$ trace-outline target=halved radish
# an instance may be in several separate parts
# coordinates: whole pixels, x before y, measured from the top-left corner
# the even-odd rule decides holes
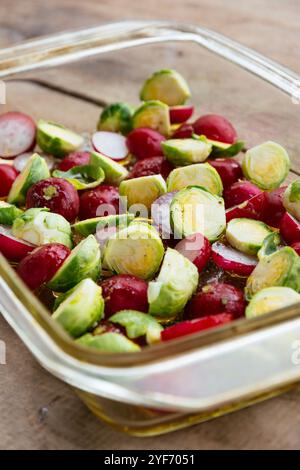
[[[18,262],[22,260],[27,254],[37,247],[23,240],[15,238],[12,233],[10,228],[2,225],[0,225],[0,252],[10,261],[14,262]]]
[[[237,181],[234,183],[224,191],[224,197],[225,205],[226,209],[233,207],[242,203],[248,200],[257,195],[262,193],[263,191],[249,181]]]
[[[263,220],[263,215],[265,207],[265,193],[263,192],[254,196],[248,200],[238,205],[226,210],[226,218],[227,224],[231,220],[235,218],[248,218],[258,220]]]
[[[32,156],[32,152],[26,152],[19,155],[14,159],[13,164],[14,168],[20,172],[22,172],[31,156]],[[50,170],[52,170],[54,166],[55,160],[54,162],[54,158],[48,155],[46,156],[42,155],[42,156],[46,162],[49,169]]]
[[[122,160],[126,157],[128,153],[128,149],[126,143],[126,138],[120,134],[112,132],[103,131],[99,131],[94,133],[92,137],[92,144],[96,151],[114,160]]]
[[[183,321],[169,327],[162,331],[161,336],[162,341],[167,341],[188,335],[202,331],[211,328],[224,325],[230,322],[234,319],[233,315],[229,313],[219,313],[221,314],[212,315],[196,319]]]
[[[8,112],[0,116],[0,156],[7,158],[11,158],[28,151],[34,147],[36,132],[36,126],[31,117],[25,114],[17,112]]]
[[[300,257],[300,241],[297,242],[293,243],[291,246],[296,252]]]
[[[191,138],[194,133],[194,129],[192,124],[184,123],[173,133],[172,138],[174,139],[178,139]]]
[[[258,262],[256,258],[245,254],[238,251],[231,247],[225,245],[219,242],[217,242],[212,245],[212,257],[215,264],[222,269],[230,272],[240,276],[249,276],[256,266]]]
[[[179,242],[175,247],[175,249],[188,259],[193,263],[194,263],[200,273],[202,272],[206,265],[210,257],[211,251],[211,246],[209,240],[200,233],[197,233],[190,235]]]
[[[171,124],[179,124],[184,122],[188,120],[192,115],[194,111],[194,106],[184,105],[182,106],[178,106],[170,107],[169,111]]]
[[[280,227],[280,232],[282,236],[286,243],[291,244],[300,241],[300,222],[287,212],[286,212],[282,218],[281,220]]]

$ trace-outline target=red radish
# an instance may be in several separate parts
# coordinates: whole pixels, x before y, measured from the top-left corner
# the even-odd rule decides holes
[[[238,161],[232,158],[221,158],[213,160],[207,160],[207,163],[214,167],[219,174],[221,178],[223,185],[224,189],[228,188],[239,180],[243,177],[241,166]]]
[[[105,185],[99,185],[98,187],[88,190],[83,193],[80,198],[80,205],[79,218],[83,220],[91,218],[98,216],[111,215],[117,214],[120,212],[119,203],[119,193],[117,188],[113,186]]]
[[[166,180],[169,174],[174,168],[171,163],[167,161],[165,157],[161,156],[155,156],[151,157],[141,160],[137,161],[133,167],[128,177],[130,179],[144,176],[148,176],[157,174],[161,174]]]
[[[188,120],[192,115],[194,111],[194,106],[190,105],[185,105],[183,106],[178,106],[170,107],[169,111],[171,124],[180,124]]]
[[[265,193],[263,192],[238,205],[226,210],[226,218],[227,224],[231,220],[235,218],[249,218],[257,220],[263,220],[263,213],[265,206]]]
[[[209,114],[201,117],[194,123],[193,127],[196,134],[201,135],[205,135],[209,139],[226,143],[233,144],[237,139],[237,135],[236,131],[232,125],[225,117],[215,114]]]
[[[27,193],[26,202],[26,208],[41,208],[45,207],[49,208],[51,212],[57,213],[61,215],[70,222],[74,221],[79,212],[79,199],[78,192],[71,183],[61,178],[48,178],[43,180],[42,180],[31,186]]]
[[[286,212],[282,218],[280,224],[280,233],[286,243],[291,244],[300,241],[300,222],[287,212]]]
[[[7,196],[10,190],[12,185],[19,173],[15,168],[9,165],[5,164],[0,164],[0,197],[2,198]]]
[[[63,263],[71,253],[71,250],[63,244],[55,243],[50,243],[39,247],[34,250],[21,261],[17,269],[19,275],[27,286],[32,290],[34,290],[51,280]]]
[[[237,181],[224,191],[224,199],[226,208],[230,208],[240,204],[259,194],[261,194],[263,191],[249,181]]]
[[[27,152],[19,155],[15,158],[14,157],[13,164],[14,168],[18,170],[20,173],[24,169],[28,161],[33,154],[32,152]],[[49,170],[52,170],[54,166],[54,159],[52,156],[46,155],[42,155],[48,166]]]
[[[161,147],[161,143],[166,140],[165,137],[156,131],[148,128],[139,128],[135,129],[128,134],[126,142],[130,153],[131,153],[138,159],[142,159],[151,157],[156,156],[161,156],[163,155]]]
[[[162,331],[161,336],[162,341],[168,341],[212,328],[224,325],[231,322],[235,318],[229,313],[220,313],[222,314],[212,315],[196,319],[183,321],[169,327]]]
[[[220,268],[240,276],[249,276],[256,266],[257,264],[257,259],[255,258],[240,252],[229,246],[227,246],[219,242],[215,242],[212,246],[212,258],[215,264]]]
[[[300,241],[297,242],[293,243],[291,246],[296,252],[300,257]]]
[[[114,160],[123,160],[128,154],[128,149],[126,143],[126,138],[120,134],[112,132],[104,131],[99,131],[94,133],[92,137],[92,144],[96,151]]]
[[[209,260],[211,252],[211,246],[209,241],[200,233],[195,233],[187,237],[179,242],[174,248],[184,256],[194,263],[200,273],[202,272]]]
[[[263,213],[262,220],[267,224],[275,228],[279,228],[281,220],[285,212],[285,209],[283,205],[283,196],[286,186],[275,189],[275,190],[265,193],[265,207]]]
[[[174,191],[170,192],[164,194],[154,201],[151,207],[151,216],[153,220],[153,223],[156,228],[161,234],[162,238],[167,239],[172,238],[172,229],[170,223],[170,205],[174,196],[178,191]]]
[[[105,280],[101,284],[103,297],[105,301],[105,318],[109,318],[113,314],[121,310],[128,309],[132,309],[144,312],[148,312],[148,301],[147,297],[148,283],[145,281],[134,276],[122,274],[121,275],[117,275]]]
[[[232,314],[233,318],[238,318],[244,315],[246,304],[243,291],[232,284],[215,282],[210,284],[205,285],[202,290],[195,294],[188,304],[185,311],[188,317],[193,319],[196,318],[223,313],[228,313]]]
[[[27,254],[33,250],[36,246],[29,243],[23,240],[15,238],[12,233],[10,228],[2,225],[0,225],[0,251],[9,261],[14,262],[18,262],[22,260]]]
[[[11,158],[28,151],[32,149],[35,144],[36,126],[31,117],[25,114],[17,112],[8,112],[0,116],[0,155],[4,158]]]
[[[59,163],[58,168],[61,171],[67,171],[76,166],[86,165],[89,163],[90,157],[90,153],[88,152],[81,152],[77,151],[79,152],[73,152],[68,155]]]
[[[176,130],[172,136],[173,139],[178,139],[191,138],[194,133],[194,129],[192,124],[184,123]]]

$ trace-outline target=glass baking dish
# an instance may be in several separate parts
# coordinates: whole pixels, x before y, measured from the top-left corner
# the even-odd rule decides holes
[[[299,76],[245,47],[209,30],[195,26],[166,22],[135,21],[110,24],[33,40],[0,51],[0,78],[6,84],[7,105],[0,105],[0,111],[21,110],[37,118],[54,120],[83,133],[93,132],[101,109],[106,103],[121,100],[136,104],[139,86],[155,69],[174,68],[184,75],[190,84],[197,113],[215,112],[226,115],[236,126],[240,137],[246,140],[248,147],[271,138],[284,145],[290,153],[292,164],[291,179],[300,172],[299,147]],[[213,331],[201,333],[165,344],[149,347],[137,354],[105,354],[78,346],[52,321],[46,309],[19,280],[4,258],[0,256],[0,309],[5,318],[45,369],[74,388],[89,408],[100,418],[124,431],[140,436],[164,433],[211,418],[277,394],[297,385],[300,380],[300,304],[253,320],[241,320]]]

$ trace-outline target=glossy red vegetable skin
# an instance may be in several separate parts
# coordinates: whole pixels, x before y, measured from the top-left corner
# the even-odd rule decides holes
[[[220,314],[212,315],[196,319],[183,321],[174,325],[169,327],[162,331],[161,336],[162,341],[168,341],[202,331],[224,325],[231,322],[235,318],[229,313],[222,313]]]
[[[173,133],[172,138],[173,139],[178,139],[191,138],[194,133],[194,131],[193,124],[184,123]]]
[[[27,209],[35,207],[40,208],[46,207],[50,209],[50,211],[62,215],[67,220],[71,222],[75,220],[79,212],[79,199],[78,192],[71,183],[61,178],[47,178],[33,185],[27,193],[26,202],[26,207]]]
[[[300,241],[300,222],[287,212],[286,212],[282,218],[280,224],[280,233],[282,237],[287,244],[292,244],[297,242]]]
[[[232,144],[237,140],[237,134],[235,129],[231,123],[224,117],[220,115],[214,114],[209,114],[201,117],[194,122],[193,126],[195,134],[201,135],[205,135],[209,139],[225,143]]]
[[[33,245],[20,239],[14,238],[9,227],[0,226],[0,253],[10,261],[13,262],[18,262],[22,260],[25,256],[35,248],[35,245]]]
[[[134,276],[123,274],[117,275],[105,280],[101,284],[103,297],[105,301],[105,317],[106,319],[118,311],[126,309],[131,309],[143,312],[148,312],[148,301],[147,297],[148,283]]]
[[[64,245],[57,243],[52,243],[43,245],[37,248],[25,257],[18,266],[17,271],[23,281],[31,290],[35,290],[52,279],[52,278],[72,251]]]
[[[225,203],[225,208],[230,208],[240,204],[246,201],[259,194],[263,194],[263,191],[249,181],[237,181],[225,190],[223,195]]]
[[[88,152],[73,152],[68,155],[59,163],[58,168],[61,171],[67,171],[76,166],[86,165],[89,163],[90,157],[90,153]]]
[[[240,252],[229,246],[227,246],[219,242],[215,242],[212,246],[212,258],[215,264],[220,268],[231,273],[241,276],[246,277],[250,275],[255,268],[257,264],[257,258],[246,255]]]
[[[208,163],[215,168],[221,178],[223,185],[224,189],[226,189],[235,183],[243,177],[241,166],[238,161],[231,158],[220,158],[213,160],[207,160],[207,164]]]
[[[263,192],[261,193],[238,205],[226,210],[226,218],[227,224],[231,220],[235,218],[250,218],[256,220],[262,220],[265,207],[265,193]]]
[[[297,242],[293,243],[291,246],[296,252],[300,257],[300,241]]]
[[[17,112],[10,112],[0,115],[0,156],[4,158],[12,158],[18,155],[33,149],[35,144],[36,126],[31,117],[23,113]]]
[[[0,197],[6,197],[8,194],[10,190],[12,185],[19,173],[15,168],[10,165],[4,164],[0,164]]]
[[[131,170],[128,179],[159,174],[160,174],[166,179],[171,171],[175,168],[171,163],[167,161],[165,157],[161,156],[150,157],[142,160],[137,161]]]
[[[99,185],[98,187],[88,190],[83,193],[80,198],[80,205],[79,218],[82,220],[99,216],[119,214],[119,193],[117,188],[113,186],[107,185]]]
[[[237,287],[228,283],[213,282],[215,283],[208,284],[202,287],[202,290],[195,294],[186,307],[186,313],[188,318],[198,318],[223,313],[230,313],[234,318],[238,318],[244,315],[246,304],[243,291]]]
[[[200,233],[196,233],[189,236],[180,241],[176,244],[175,249],[188,259],[193,263],[194,263],[200,274],[207,264],[209,260],[211,253],[211,245],[207,238]]]
[[[265,206],[263,211],[262,220],[267,224],[275,228],[279,228],[280,224],[282,218],[285,213],[285,209],[283,205],[283,195],[287,186],[284,186],[269,192],[265,192]]]
[[[169,111],[171,124],[179,124],[183,123],[189,119],[192,115],[194,111],[194,106],[189,105],[186,105],[182,106],[178,106],[170,107]]]
[[[129,152],[133,154],[137,159],[142,159],[151,157],[156,156],[161,156],[164,154],[162,152],[161,143],[166,140],[164,136],[157,132],[149,128],[139,128],[135,129],[128,134],[126,142]]]

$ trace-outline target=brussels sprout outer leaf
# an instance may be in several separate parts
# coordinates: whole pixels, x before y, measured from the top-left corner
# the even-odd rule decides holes
[[[0,201],[0,225],[12,226],[13,223],[15,219],[21,215],[22,215],[23,211],[15,206],[11,204],[7,203],[3,201]]]
[[[286,189],[283,196],[283,204],[286,210],[298,220],[300,220],[300,179],[298,179],[289,184],[289,185]]]
[[[212,145],[212,150],[209,158],[231,158],[237,155],[243,149],[245,145],[245,141],[238,141],[232,144],[220,142],[214,140],[208,139],[203,135],[199,136],[193,133],[193,138],[197,139]]]
[[[163,328],[157,321],[153,316],[138,311],[130,310],[124,310],[117,313],[110,317],[109,321],[119,324],[124,327],[125,327],[127,336],[131,339],[137,338],[141,336],[146,336],[146,340],[148,344],[152,344],[160,341],[161,336],[161,332]]]
[[[90,159],[90,165],[95,169],[102,169],[104,173],[105,177],[105,181],[110,184],[118,184],[122,181],[127,177],[129,173],[127,169],[122,165],[108,157],[105,156],[97,152],[92,152]]]
[[[279,249],[279,246],[281,242],[281,238],[278,232],[273,232],[264,239],[261,247],[257,254],[259,259],[260,259],[265,256],[268,256],[272,254]]]
[[[66,179],[70,183],[78,190],[83,190],[96,187],[100,185],[105,179],[105,174],[103,170],[100,166],[95,166],[90,164],[88,165],[76,166],[67,171],[54,170],[53,175],[54,177]]]

